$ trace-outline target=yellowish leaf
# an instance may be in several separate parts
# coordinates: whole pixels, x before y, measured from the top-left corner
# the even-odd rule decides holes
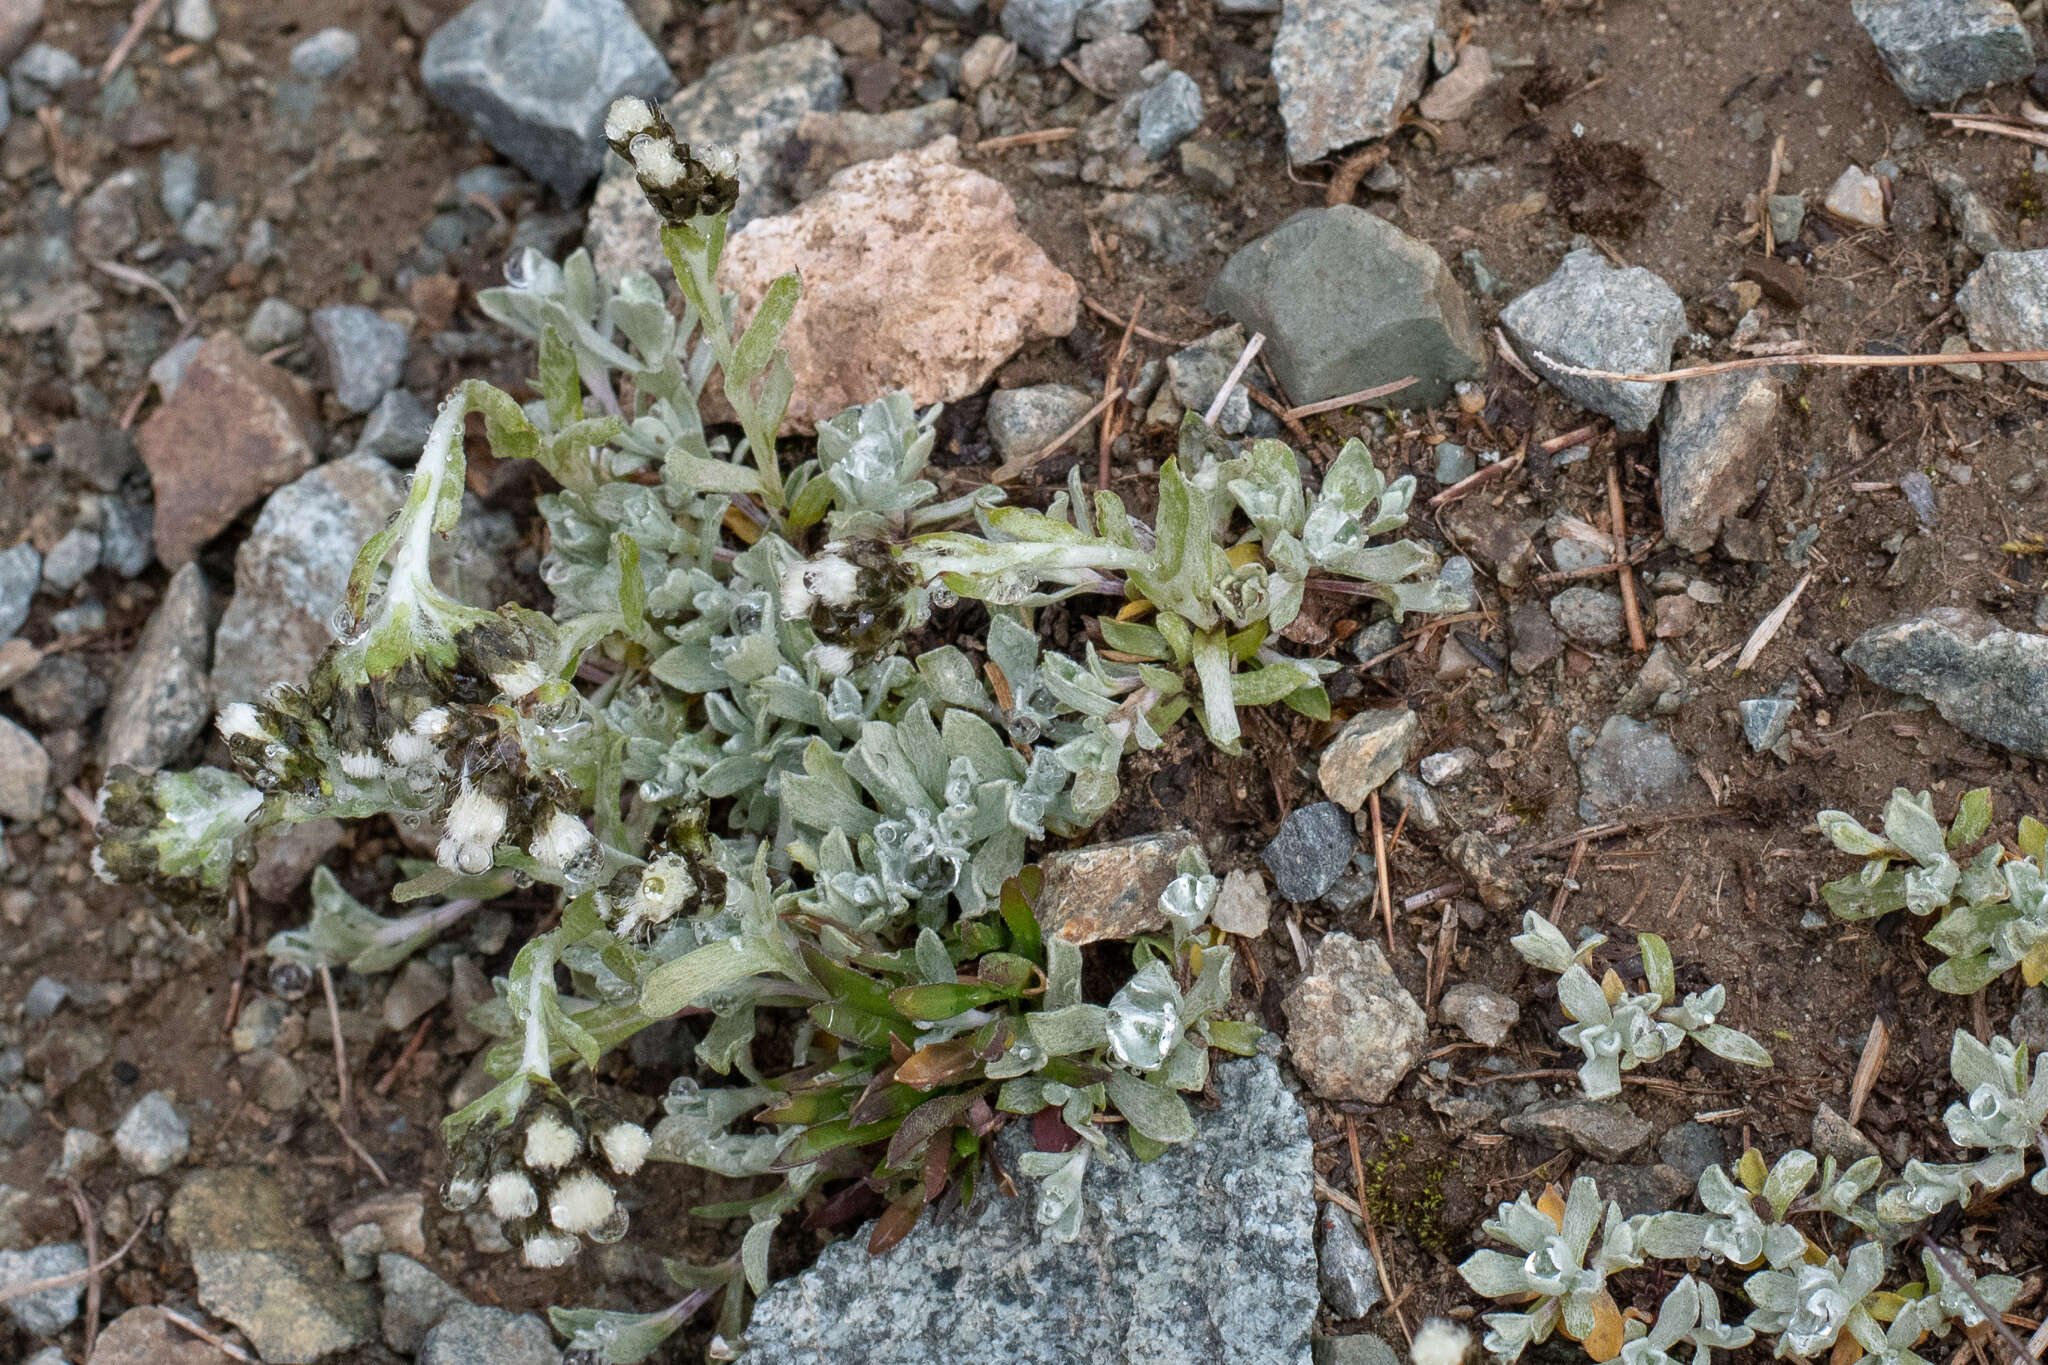
[[[2039,986],[2048,975],[2048,939],[2035,945],[2021,961],[2020,966],[2024,981],[2029,986]]]
[[[1626,994],[1625,983],[1611,967],[1601,980],[1601,988],[1609,1004],[1618,1005]]]
[[[1556,1183],[1549,1183],[1537,1203],[1538,1210],[1550,1218],[1562,1232],[1565,1201]]]
[[[1764,1158],[1757,1149],[1751,1148],[1745,1151],[1738,1164],[1737,1176],[1744,1187],[1753,1195],[1761,1194],[1768,1172]]]
[[[1153,603],[1141,598],[1126,603],[1116,614],[1115,619],[1120,622],[1127,622],[1139,619],[1155,609]]]
[[[1617,1357],[1626,1341],[1625,1321],[1610,1294],[1604,1289],[1593,1302],[1594,1328],[1581,1344],[1590,1360],[1600,1365]]]

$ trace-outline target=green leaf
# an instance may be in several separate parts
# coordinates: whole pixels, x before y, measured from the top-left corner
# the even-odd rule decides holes
[[[690,454],[678,447],[664,458],[664,477],[671,487],[687,493],[728,495],[735,494],[761,495],[763,488],[761,476],[757,469],[723,460],[703,458]]]
[[[2022,856],[2032,858],[2039,862],[2048,851],[2048,826],[2031,816],[2022,816],[2018,823],[2017,842]]]
[[[793,272],[779,277],[771,283],[747,328],[737,345],[728,368],[728,376],[734,382],[742,385],[750,382],[767,367],[800,297],[801,283],[799,276]]]
[[[1233,676],[1231,683],[1231,697],[1235,704],[1241,706],[1264,706],[1284,699],[1296,691],[1317,686],[1314,680],[1297,668],[1287,664],[1273,664]]]
[[[1312,683],[1284,696],[1282,701],[1290,708],[1314,720],[1328,721],[1332,715],[1330,698],[1327,691],[1321,684]]]
[[[1226,1019],[1210,1019],[1203,1022],[1202,1030],[1211,1045],[1239,1056],[1255,1056],[1260,1040],[1266,1031],[1255,1022]]]
[[[1938,965],[1928,975],[1929,984],[1938,990],[1957,995],[1971,995],[1984,988],[2004,974],[1989,953],[1965,957],[1952,958]]]
[[[592,1309],[566,1309],[552,1306],[547,1309],[549,1320],[556,1332],[569,1340],[569,1350],[591,1352],[608,1365],[635,1365],[655,1352],[685,1321],[671,1309],[642,1314]]]
[[[1651,990],[1663,1003],[1668,1004],[1677,997],[1673,957],[1667,942],[1655,933],[1639,934],[1638,942],[1646,976]]]
[[[646,599],[645,584],[640,567],[640,548],[637,542],[624,531],[614,531],[612,538],[612,553],[617,567],[620,610],[629,633],[637,635],[646,629]]]
[[[638,1007],[647,1018],[667,1018],[706,995],[723,990],[753,975],[776,967],[776,955],[764,944],[756,943],[743,936],[707,944],[655,968],[646,977]]]
[[[937,1022],[953,1018],[967,1011],[1003,998],[1002,993],[977,984],[956,983],[907,986],[892,992],[890,999],[892,1007],[907,1018],[916,1021]]]
[[[1946,846],[1952,850],[1968,845],[1983,837],[1990,825],[1993,813],[1992,793],[1989,787],[1971,789],[1962,797],[1946,838]]]
[[[1044,957],[1042,932],[1032,905],[1042,886],[1042,875],[1036,867],[1027,867],[1015,877],[1007,881],[1001,890],[999,905],[1000,914],[1011,935],[1011,947],[1020,955],[1042,965]]]
[[[1108,1010],[1102,1006],[1082,1003],[1051,1010],[1036,1011],[1026,1015],[1024,1022],[1033,1042],[1049,1056],[1058,1057],[1091,1051],[1107,1043]]]
[[[1117,1068],[1109,1073],[1105,1083],[1109,1101],[1136,1131],[1164,1145],[1192,1140],[1195,1134],[1194,1124],[1185,1102],[1178,1093],[1168,1088],[1156,1086],[1129,1072]]]
[[[558,431],[583,417],[582,386],[574,352],[552,324],[544,325],[540,341],[538,362],[540,386],[552,427]]]
[[[1156,628],[1135,622],[1121,622],[1109,617],[1100,617],[1096,619],[1105,643],[1110,649],[1126,654],[1149,659],[1167,659],[1173,657],[1173,650],[1164,634]]]

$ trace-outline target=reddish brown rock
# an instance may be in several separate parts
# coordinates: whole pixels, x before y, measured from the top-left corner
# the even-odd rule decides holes
[[[958,165],[958,139],[946,137],[921,150],[852,166],[833,177],[826,191],[787,215],[753,221],[732,238],[720,267],[720,284],[738,293],[740,314],[748,318],[773,279],[793,269],[801,273],[805,289],[784,338],[796,387],[784,430],[808,433],[823,419],[901,387],[919,406],[966,397],[984,387],[999,366],[1029,341],[1069,333],[1078,318],[1079,288],[1018,228],[1014,200],[1001,183]]]
[[[316,463],[310,440],[314,411],[289,374],[250,355],[234,334],[222,332],[210,338],[195,356],[170,400],[142,425],[136,443],[150,471],[155,492],[155,538],[158,558],[172,570],[192,560],[199,548],[267,494],[303,474]]]

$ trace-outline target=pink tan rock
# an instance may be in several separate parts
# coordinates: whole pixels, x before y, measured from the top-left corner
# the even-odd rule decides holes
[[[312,406],[288,373],[251,355],[233,334],[222,331],[208,340],[194,357],[172,397],[141,426],[136,444],[150,471],[155,494],[155,538],[158,559],[171,570],[190,562],[207,541],[231,524],[244,510],[313,467],[316,457],[309,438],[313,420]]]
[[[1015,202],[1001,183],[960,165],[957,138],[945,137],[920,150],[855,165],[833,176],[824,192],[787,215],[753,221],[731,239],[720,267],[720,284],[738,293],[740,316],[749,318],[772,280],[793,269],[803,275],[804,294],[783,337],[796,385],[784,431],[806,433],[849,406],[904,388],[919,406],[966,397],[986,385],[996,369],[1029,341],[1068,334],[1078,319],[1079,289],[1017,225]]]

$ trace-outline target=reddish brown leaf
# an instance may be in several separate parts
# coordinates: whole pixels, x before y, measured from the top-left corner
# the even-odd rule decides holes
[[[876,1222],[869,1241],[870,1255],[883,1255],[901,1241],[914,1228],[922,1214],[925,1202],[921,1188],[914,1188],[891,1205]]]
[[[920,1090],[929,1090],[941,1084],[958,1079],[978,1069],[981,1062],[971,1038],[959,1037],[919,1049],[897,1067],[895,1078],[898,1082]]]
[[[1065,1123],[1058,1108],[1049,1106],[1032,1114],[1031,1138],[1034,1149],[1046,1152],[1065,1152],[1073,1149],[1081,1140],[1080,1135]]]
[[[952,1151],[952,1128],[946,1128],[934,1134],[926,1149],[922,1187],[925,1203],[931,1203],[944,1192],[950,1172]]]

